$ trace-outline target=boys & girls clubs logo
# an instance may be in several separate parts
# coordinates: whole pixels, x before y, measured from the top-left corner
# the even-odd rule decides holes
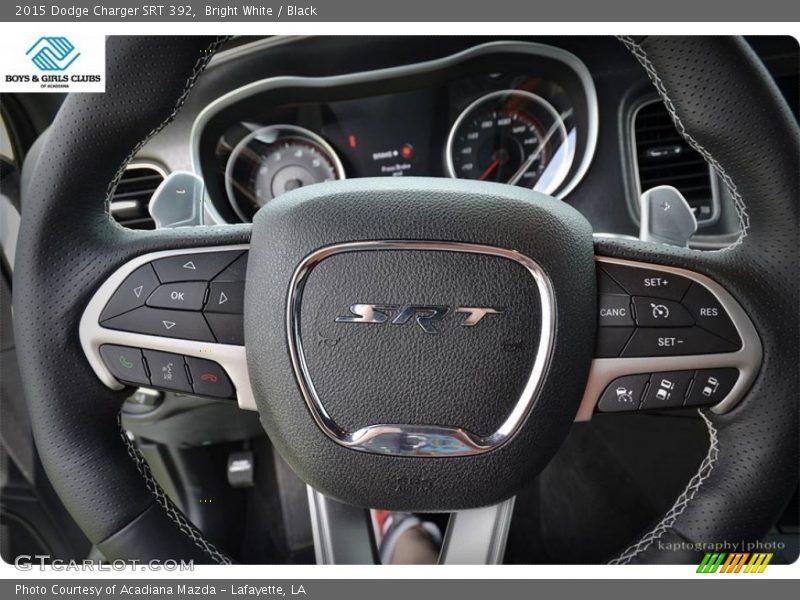
[[[23,93],[37,92],[52,93],[105,92],[105,37],[80,35],[67,37],[62,35],[44,35],[39,37],[24,39],[24,36],[9,36],[0,43],[0,50],[5,59],[1,68],[0,91]]]

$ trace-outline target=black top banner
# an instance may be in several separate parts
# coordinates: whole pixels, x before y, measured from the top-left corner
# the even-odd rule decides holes
[[[639,0],[567,0],[547,1],[493,0],[489,2],[474,0],[401,0],[384,1],[368,0],[341,0],[301,1],[291,4],[271,0],[250,2],[241,0],[182,0],[178,3],[167,4],[111,0],[66,0],[55,2],[34,3],[13,2],[0,4],[0,21],[5,22],[230,22],[368,22],[391,21],[422,22],[654,22],[785,22],[800,21],[800,3],[783,0],[732,0],[723,3],[718,0],[670,0],[666,2],[643,2]]]

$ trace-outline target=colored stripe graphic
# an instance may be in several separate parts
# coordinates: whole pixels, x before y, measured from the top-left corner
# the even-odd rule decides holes
[[[745,573],[763,573],[767,566],[771,561],[773,557],[773,553],[733,553],[729,554],[723,553],[706,553],[703,559],[696,569],[696,573],[714,573],[718,572],[722,574]]]

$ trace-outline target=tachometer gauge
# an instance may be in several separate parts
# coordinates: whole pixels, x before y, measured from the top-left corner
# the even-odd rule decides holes
[[[550,194],[556,191],[568,174],[574,157],[574,145],[570,140],[563,118],[552,105],[538,95],[522,90],[502,90],[490,93],[474,101],[457,118],[448,137],[445,156],[446,170],[451,177],[489,181],[521,186]]]
[[[274,125],[257,129],[242,139],[233,149],[226,165],[225,184],[228,197],[234,209],[241,219],[248,222],[259,208],[274,198],[286,192],[317,183],[344,178],[343,166],[335,152],[325,140],[309,130],[291,125]]]

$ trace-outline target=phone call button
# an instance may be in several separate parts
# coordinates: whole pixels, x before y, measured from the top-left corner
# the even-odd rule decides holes
[[[109,371],[121,382],[126,383],[149,385],[150,381],[144,367],[141,350],[129,347],[106,344],[99,347],[100,354]]]
[[[213,361],[206,360],[187,356],[185,360],[191,375],[194,392],[199,395],[223,398],[231,398],[234,394],[234,389],[227,375],[222,367]]]

